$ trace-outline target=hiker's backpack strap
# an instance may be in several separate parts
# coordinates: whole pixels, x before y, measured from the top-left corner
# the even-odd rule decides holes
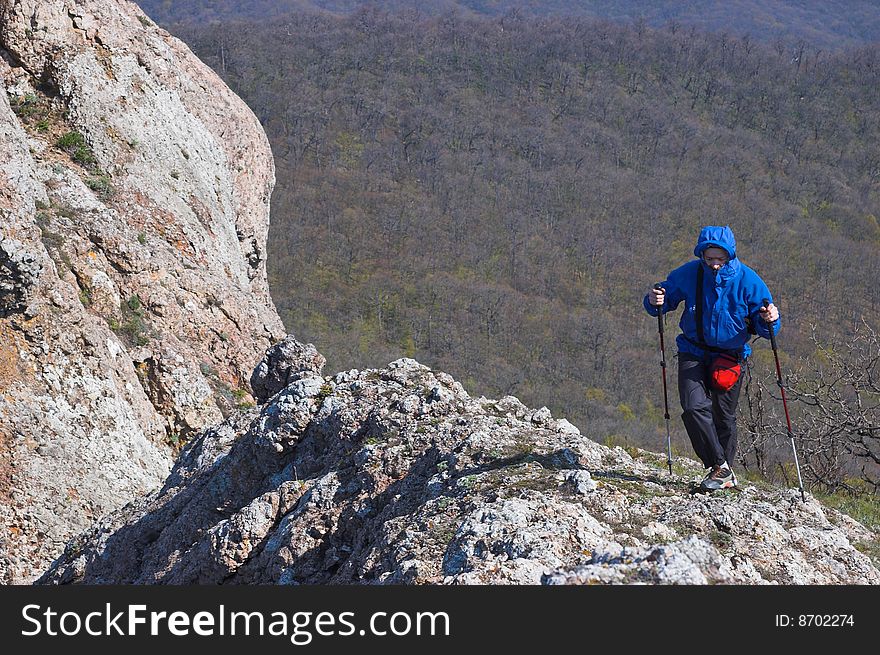
[[[702,262],[700,262],[697,277],[696,289],[697,295],[695,309],[698,340],[695,341],[682,334],[686,341],[706,351],[718,354],[727,354],[737,358],[739,361],[743,361],[743,350],[729,350],[711,346],[705,343],[704,329],[702,321],[703,311],[703,285],[704,271]]]

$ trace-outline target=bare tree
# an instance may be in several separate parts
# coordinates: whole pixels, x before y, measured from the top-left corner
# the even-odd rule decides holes
[[[794,432],[804,475],[812,485],[831,490],[852,489],[854,480],[860,480],[876,491],[880,486],[880,336],[865,320],[848,340],[839,339],[823,344],[815,327],[811,330],[815,353],[795,370],[784,383],[794,416]],[[776,411],[768,411],[768,395],[782,401],[766,380],[759,379],[747,385],[747,419],[744,423],[745,438],[741,456],[746,466],[755,466],[763,474],[768,474],[769,460],[784,461],[787,432]],[[789,469],[779,466],[785,477]]]

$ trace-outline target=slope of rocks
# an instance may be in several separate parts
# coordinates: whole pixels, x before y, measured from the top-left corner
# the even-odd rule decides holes
[[[546,408],[531,410],[511,396],[496,400],[470,397],[458,382],[411,359],[396,360],[383,369],[353,370],[324,377],[316,351],[289,338],[269,352],[254,376],[268,380],[265,403],[207,430],[187,447],[161,490],[109,516],[71,543],[40,583],[301,584],[577,584],[612,583],[694,584],[879,584],[880,572],[856,547],[877,537],[859,524],[810,498],[803,504],[797,491],[750,486],[709,496],[690,493],[689,478],[700,473],[699,463],[679,457],[669,477],[662,455],[608,448],[591,441],[564,419],[554,419]],[[283,348],[295,359],[280,356]]]

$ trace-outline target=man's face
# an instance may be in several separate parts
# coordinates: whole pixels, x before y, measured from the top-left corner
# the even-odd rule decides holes
[[[728,253],[724,249],[716,247],[708,247],[703,252],[703,258],[706,263],[712,270],[717,271],[729,261]]]

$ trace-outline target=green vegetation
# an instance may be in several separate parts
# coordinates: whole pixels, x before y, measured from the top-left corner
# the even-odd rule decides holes
[[[842,512],[858,521],[874,532],[880,533],[880,498],[869,488],[858,481],[850,481],[855,490],[839,491],[831,493],[813,492],[817,499],[826,505]]]
[[[170,446],[177,452],[183,445],[184,441],[181,437],[180,431],[175,430],[167,431],[165,442]]]
[[[113,195],[114,190],[110,180],[109,176],[101,174],[89,177],[86,181],[87,186],[98,194],[101,198],[106,199]]]
[[[36,214],[36,222],[41,232],[41,239],[46,247],[50,252],[54,249],[59,250],[63,247],[66,241],[64,236],[50,229],[50,216],[48,212],[41,210]]]
[[[858,521],[875,534],[875,539],[859,542],[853,544],[859,551],[870,557],[876,567],[880,567],[880,497],[870,488],[860,481],[856,480],[849,480],[852,489],[830,493],[812,492],[820,502],[841,512]]]
[[[63,277],[66,272],[73,270],[72,262],[68,253],[65,249],[66,239],[64,235],[51,229],[51,214],[48,207],[38,207],[36,218],[36,222],[40,230],[41,235],[41,239],[49,255],[55,263],[59,277]],[[86,295],[85,299],[90,301],[90,296]],[[84,300],[83,305],[88,306]],[[82,294],[80,299],[83,300]]]
[[[52,107],[48,99],[43,94],[28,94],[24,96],[9,96],[9,102],[13,111],[27,128],[40,134],[44,134],[50,131],[52,125],[61,121],[60,115]]]
[[[727,551],[733,545],[733,539],[729,533],[718,530],[711,530],[708,536],[710,541],[723,553]]]
[[[76,131],[72,131],[66,133],[56,141],[56,146],[65,150],[69,149],[84,148],[86,147],[86,143],[82,134]]]
[[[874,541],[854,543],[854,547],[861,552],[869,557],[872,561],[875,567],[880,568],[880,541],[874,539]]]
[[[603,440],[603,445],[610,448],[620,447],[632,457],[635,459],[641,457],[644,452],[639,450],[636,446],[629,444],[626,436],[615,434],[609,434]]]
[[[109,175],[98,168],[96,158],[82,133],[75,131],[67,131],[55,141],[56,147],[66,152],[74,162],[86,169],[90,174],[85,180],[86,185],[105,201],[112,197],[115,191]]]
[[[76,131],[70,131],[61,136],[56,142],[56,146],[69,154],[74,161],[87,168],[91,167],[97,162],[82,134]]]
[[[110,327],[128,346],[143,346],[149,343],[150,338],[148,325],[145,320],[142,304],[140,297],[136,294],[121,304],[119,308],[121,319],[112,318],[109,322]]]
[[[215,400],[224,418],[228,416],[234,411],[247,410],[257,406],[252,402],[250,392],[243,388],[236,388],[221,379],[219,372],[208,361],[200,361],[199,366],[200,371],[215,394]]]
[[[325,382],[321,387],[315,397],[314,402],[316,406],[320,406],[324,401],[327,397],[333,394],[334,388],[331,384]]]
[[[43,116],[46,111],[45,103],[36,95],[30,94],[22,97],[12,96],[9,99],[12,110],[19,118],[28,122],[32,122],[36,120],[43,120]]]
[[[235,408],[240,410],[252,408],[256,406],[254,402],[252,402],[250,392],[245,389],[238,388],[232,390],[231,394],[234,401]]]

